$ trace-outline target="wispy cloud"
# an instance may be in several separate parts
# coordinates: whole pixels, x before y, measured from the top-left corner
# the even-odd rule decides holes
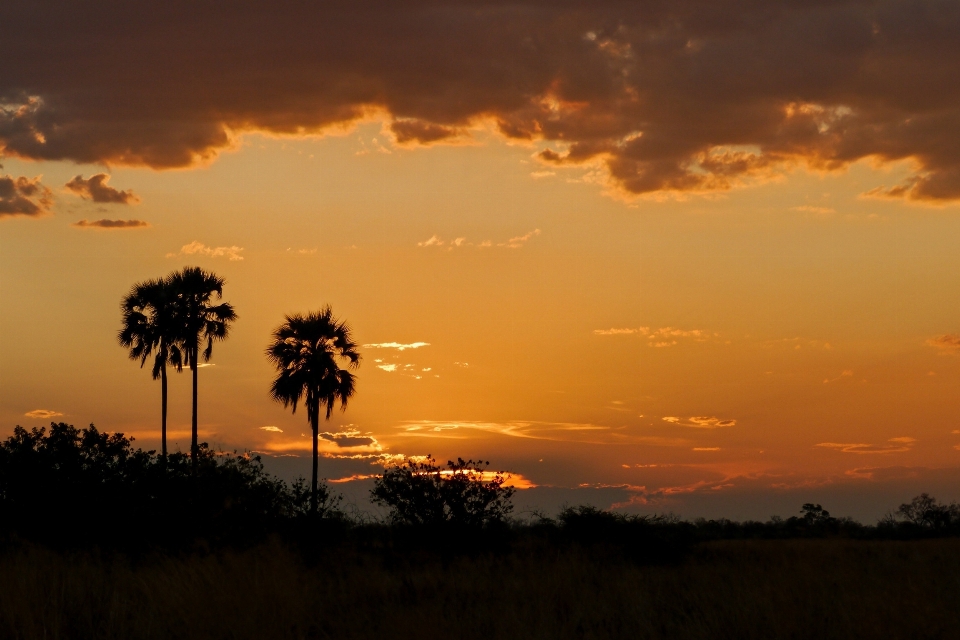
[[[693,447],[692,449],[693,451],[704,452],[720,451],[722,449],[719,447]]]
[[[824,448],[833,449],[844,453],[865,454],[885,454],[906,452],[911,450],[916,440],[911,437],[896,437],[886,440],[890,444],[879,445],[864,443],[841,443],[827,442],[819,443],[813,446]]]
[[[661,419],[666,422],[680,426],[704,429],[713,429],[731,427],[736,425],[737,421],[733,419],[721,419],[714,416],[696,416],[690,417],[685,420],[683,418],[675,416],[666,416]]]
[[[121,191],[107,185],[110,175],[103,173],[98,173],[85,180],[80,174],[76,176],[65,185],[66,189],[85,199],[91,200],[96,203],[129,204],[135,204],[140,202],[140,198],[130,190]]]
[[[44,409],[37,409],[28,412],[24,414],[26,417],[34,419],[48,419],[65,415],[61,412]]]
[[[688,439],[637,435],[628,431],[622,427],[614,427],[584,423],[573,423],[530,421],[487,422],[481,421],[444,421],[423,420],[403,422],[398,428],[401,436],[414,437],[456,439],[466,439],[477,437],[468,433],[475,430],[508,437],[551,441],[622,445],[629,444],[644,444],[652,446],[677,447],[692,446]]]
[[[792,210],[802,212],[823,216],[835,213],[835,210],[832,208],[820,206],[803,205],[792,207]]]
[[[535,229],[521,236],[516,236],[503,243],[498,244],[498,246],[514,249],[522,248],[526,243],[534,237],[541,235],[541,229]]]
[[[224,246],[218,247],[211,247],[197,241],[194,241],[181,247],[179,253],[167,253],[166,258],[175,257],[179,255],[205,255],[211,257],[226,257],[232,261],[239,261],[245,258],[239,254],[245,249],[243,247],[233,246],[228,247]]]
[[[647,340],[648,346],[656,348],[672,347],[678,344],[678,339],[692,339],[697,342],[704,342],[713,337],[717,338],[718,334],[698,329],[681,329],[673,327],[662,327],[654,330],[647,326],[631,327],[601,329],[594,329],[593,334],[600,336],[611,336],[636,335]]]
[[[417,243],[417,247],[430,247],[443,248],[447,251],[465,247],[488,248],[493,247],[494,243],[490,240],[484,240],[480,242],[471,242],[465,237],[457,237],[448,241],[443,240],[439,235],[435,234],[423,241]],[[522,247],[532,238],[541,234],[541,229],[535,229],[523,235],[513,237],[503,242],[496,243],[497,247],[512,249],[518,249]]]
[[[115,220],[105,219],[90,221],[83,219],[73,224],[72,226],[83,228],[121,229],[142,228],[151,226],[145,221],[134,219],[123,220],[119,219]]]
[[[0,218],[19,215],[30,217],[38,217],[49,213],[53,202],[51,190],[41,184],[41,175],[31,179],[24,176],[14,178],[10,175],[0,175]]]
[[[855,373],[851,370],[843,370],[837,377],[833,378],[828,378],[823,380],[823,384],[827,384],[835,382],[840,381],[847,378],[852,378]]]
[[[258,428],[262,430],[270,432],[283,433],[283,430],[278,427],[271,425],[267,425],[269,426],[263,426]]]
[[[928,339],[926,344],[940,350],[941,355],[955,355],[960,353],[960,335],[956,334],[944,334]]]
[[[370,343],[362,345],[365,348],[374,348],[395,349],[401,351],[409,349],[418,349],[426,346],[430,346],[430,343],[422,342],[405,343],[391,342],[386,342],[384,343]]]

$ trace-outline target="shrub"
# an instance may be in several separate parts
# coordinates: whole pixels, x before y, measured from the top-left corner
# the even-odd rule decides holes
[[[396,524],[433,525],[447,523],[477,527],[503,521],[513,508],[511,500],[515,489],[504,486],[506,478],[502,472],[491,472],[486,469],[489,463],[459,458],[456,462],[448,461],[446,470],[438,466],[433,458],[429,457],[423,461],[408,460],[403,464],[384,469],[382,476],[377,479],[371,493],[372,502],[389,508],[391,521]]]

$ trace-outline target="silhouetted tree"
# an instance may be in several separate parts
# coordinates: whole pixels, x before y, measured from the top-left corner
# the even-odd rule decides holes
[[[801,507],[802,519],[806,525],[813,526],[822,525],[832,523],[835,519],[831,517],[829,512],[823,508],[820,504],[806,503]]]
[[[175,296],[176,314],[184,364],[190,367],[192,374],[191,463],[196,471],[198,452],[198,367],[200,356],[205,362],[210,360],[214,340],[224,340],[229,332],[230,324],[238,317],[230,303],[211,304],[214,299],[222,299],[223,278],[197,267],[186,267],[180,271],[172,274],[166,279]],[[207,344],[201,353],[200,348],[203,343]]]
[[[122,327],[118,334],[119,345],[129,348],[129,358],[140,361],[141,368],[153,354],[152,378],[161,380],[161,454],[164,461],[167,456],[167,416],[168,398],[167,365],[173,366],[178,372],[182,371],[183,355],[178,343],[180,337],[175,317],[176,301],[171,285],[165,278],[135,283],[121,303],[122,317]]]
[[[437,466],[433,458],[429,457],[424,461],[408,460],[403,464],[384,469],[382,476],[377,479],[371,493],[373,502],[390,508],[391,521],[398,524],[433,525],[444,523],[478,526],[501,521],[512,511],[513,488],[504,486],[505,476],[500,472],[490,473],[486,468],[489,463],[458,458],[456,462],[448,461],[446,470]]]
[[[301,399],[307,407],[307,418],[312,428],[312,457],[311,512],[316,513],[318,501],[318,446],[320,409],[325,408],[326,419],[330,418],[335,405],[339,401],[342,410],[346,409],[348,401],[355,391],[356,377],[346,369],[359,367],[360,357],[347,324],[334,317],[330,307],[326,306],[318,312],[286,316],[284,323],[273,332],[273,341],[266,351],[266,355],[279,371],[270,389],[271,397],[285,407],[291,406],[294,414]]]
[[[955,503],[951,505],[941,504],[934,498],[926,493],[916,497],[909,503],[901,504],[897,511],[898,515],[906,521],[918,527],[940,530],[948,528],[952,525],[960,525],[960,505]]]

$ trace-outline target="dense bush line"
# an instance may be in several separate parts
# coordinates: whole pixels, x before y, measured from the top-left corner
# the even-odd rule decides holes
[[[178,453],[165,457],[137,448],[124,435],[99,432],[93,425],[81,430],[64,423],[52,423],[49,428],[17,429],[0,446],[0,534],[8,539],[34,540],[54,545],[143,547],[251,543],[276,535],[310,546],[320,536],[330,543],[364,545],[399,550],[417,548],[436,550],[481,549],[524,544],[524,540],[607,548],[644,562],[677,559],[695,543],[714,540],[761,538],[916,538],[960,535],[960,504],[943,505],[924,493],[871,526],[845,518],[834,518],[818,504],[805,504],[796,517],[759,522],[735,522],[723,519],[684,521],[672,516],[630,516],[583,506],[567,508],[555,517],[540,516],[526,521],[510,520],[512,489],[503,486],[504,475],[489,473],[480,462],[459,460],[442,469],[430,460],[390,467],[376,482],[370,499],[390,510],[384,522],[362,522],[347,516],[339,509],[339,498],[320,484],[318,513],[311,513],[310,488],[301,480],[291,485],[265,472],[259,456],[217,453],[202,445],[195,470],[188,456]]]

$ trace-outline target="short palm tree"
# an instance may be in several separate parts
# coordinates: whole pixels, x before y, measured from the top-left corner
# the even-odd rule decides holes
[[[273,341],[266,351],[267,356],[279,371],[271,386],[271,397],[285,407],[291,406],[294,414],[301,399],[307,407],[307,417],[312,429],[312,475],[311,512],[316,514],[318,503],[318,452],[319,418],[321,408],[325,409],[326,419],[329,419],[336,403],[344,410],[355,391],[356,377],[347,369],[356,369],[360,362],[360,357],[348,326],[333,316],[331,308],[327,306],[318,312],[286,316],[284,323],[273,332]]]
[[[162,406],[161,413],[161,455],[165,462],[167,455],[167,416],[168,396],[167,365],[173,366],[179,372],[183,366],[182,352],[178,344],[174,299],[170,286],[165,280],[159,279],[136,283],[121,302],[122,318],[122,327],[118,334],[118,343],[129,350],[129,358],[139,360],[142,368],[150,356],[154,355],[152,371],[153,379],[160,378]]]
[[[196,473],[199,446],[198,441],[198,360],[210,361],[214,341],[223,340],[228,336],[230,325],[238,317],[230,303],[211,304],[215,300],[221,299],[225,279],[197,267],[186,267],[180,271],[170,274],[166,280],[174,295],[179,338],[182,351],[183,364],[190,367],[192,374],[192,411],[191,466]],[[201,353],[200,348],[203,343],[207,344]]]

